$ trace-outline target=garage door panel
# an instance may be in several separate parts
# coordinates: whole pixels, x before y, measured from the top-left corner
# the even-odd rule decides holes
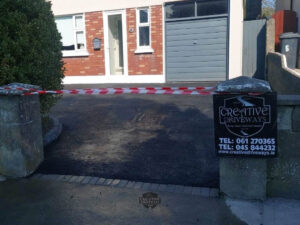
[[[196,20],[184,21],[168,22],[168,29],[182,29],[182,27],[186,27],[186,29],[200,28],[215,27],[222,27],[227,26],[227,20],[226,22],[223,18],[221,19],[212,19]]]
[[[221,61],[225,62],[224,57],[226,57],[226,55],[214,55],[206,56],[208,55],[200,56],[188,56],[184,57],[173,55],[172,57],[171,54],[168,58],[168,63],[177,63],[196,62],[200,63],[201,62],[208,62],[217,61]]]
[[[227,17],[224,18],[212,19],[211,18],[194,20],[178,21],[166,22],[166,62],[167,80],[185,81],[188,80],[201,81],[205,80],[208,81],[217,79],[222,80],[226,79],[227,65]]]
[[[213,44],[201,45],[197,44],[199,45],[187,46],[172,46],[166,47],[167,51],[167,53],[171,52],[186,51],[194,52],[201,51],[212,50],[225,49],[225,53],[226,51],[226,44]]]
[[[168,60],[168,66],[174,68],[196,68],[198,69],[200,67],[225,67],[226,65],[226,61],[222,60],[223,61],[215,61],[197,62],[169,62]]]
[[[212,72],[206,72],[200,73],[201,75],[200,79],[199,77],[199,73],[189,73],[187,77],[185,73],[177,72],[179,73],[174,73],[172,77],[168,79],[170,80],[168,81],[176,81],[181,80],[184,75],[185,77],[185,81],[207,81],[207,77],[211,78],[210,79],[210,81],[218,81],[225,80],[226,78],[222,76],[224,72],[219,72],[221,73],[216,72],[210,73]]]
[[[169,41],[166,45],[167,47],[176,46],[193,46],[198,45],[198,46],[214,44],[222,44],[226,45],[227,43],[225,39],[221,37],[221,38],[202,39],[199,39],[195,37],[194,39],[186,40],[179,40]]]
[[[174,73],[178,73],[178,72],[182,73],[186,73],[186,74],[190,73],[199,74],[209,72],[213,73],[214,72],[224,72],[226,71],[226,67],[222,66],[224,67],[211,66],[213,67],[204,66],[206,67],[202,66],[204,67],[187,68],[171,68],[169,72]]]
[[[201,33],[191,34],[187,33],[182,35],[181,36],[182,40],[190,40],[194,38],[199,39],[204,39],[206,38],[207,40],[207,33],[199,34]],[[209,34],[210,38],[216,38],[223,37],[224,35],[224,31],[220,31],[222,32],[213,32]],[[170,41],[174,41],[178,40],[178,35],[168,35],[168,40]]]
[[[215,27],[197,28],[190,29],[188,28],[184,28],[184,26],[181,30],[180,28],[176,29],[171,29],[173,30],[168,29],[166,30],[167,34],[167,38],[169,36],[176,35],[193,34],[210,34],[218,32],[222,32],[226,33],[227,32],[227,28],[223,26],[219,26],[221,27]]]
[[[221,55],[225,53],[223,52],[226,51],[226,48],[222,49],[212,50],[198,51],[183,51],[185,50],[179,51],[170,51],[166,52],[166,56],[168,60],[174,58],[172,57],[177,57],[183,60],[187,58],[190,59],[194,58],[192,57],[203,56],[207,57],[212,56],[225,56],[226,58],[226,55]]]

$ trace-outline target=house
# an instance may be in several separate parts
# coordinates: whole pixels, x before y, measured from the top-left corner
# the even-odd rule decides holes
[[[63,50],[63,58],[66,70],[64,83],[162,83],[176,81],[219,81],[241,76],[242,70],[243,14],[243,0],[190,0],[186,1],[162,0],[112,0],[108,1],[92,0],[50,0],[58,29],[62,36]]]

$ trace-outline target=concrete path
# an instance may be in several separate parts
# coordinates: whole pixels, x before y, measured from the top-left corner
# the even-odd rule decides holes
[[[50,174],[61,174],[93,176],[116,179],[124,179],[163,184],[177,184],[195,186],[218,187],[218,159],[215,154],[213,132],[213,105],[211,96],[185,96],[139,95],[97,96],[71,96],[65,95],[53,109],[52,114],[63,123],[63,132],[58,141],[54,143],[45,150],[45,160],[39,169],[39,173]],[[75,85],[65,87],[69,89],[75,88],[122,87],[129,85]],[[176,84],[182,86],[215,86],[211,83],[202,84]],[[143,85],[130,85],[134,87]],[[176,86],[172,84],[167,86]]]
[[[258,202],[254,202],[240,201],[229,199],[224,200],[213,197],[203,197],[199,195],[191,193],[177,193],[165,191],[151,191],[157,194],[160,202],[155,208],[147,208],[140,203],[140,200],[148,190],[124,187],[119,187],[110,185],[88,184],[82,183],[61,180],[59,176],[42,176],[38,175],[28,179],[23,179],[12,181],[8,180],[0,183],[0,225],[7,225],[94,225],[208,225],[298,225],[300,218],[300,201],[281,199],[270,199],[264,203]]]
[[[93,225],[101,224],[102,225],[230,225],[244,225],[246,224],[234,216],[224,201],[218,199],[206,198],[189,194],[178,194],[158,191],[157,194],[162,202],[153,209],[144,207],[138,200],[146,191],[126,188],[120,188],[86,184],[79,184],[36,179],[29,180],[9,181],[0,184],[0,220],[1,225]]]

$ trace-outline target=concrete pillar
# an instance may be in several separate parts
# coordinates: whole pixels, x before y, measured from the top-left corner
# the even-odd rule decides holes
[[[273,197],[280,197],[300,200],[300,130],[300,95],[278,95],[278,157],[274,158],[268,160],[268,166],[267,171],[268,175],[267,192],[268,196]]]
[[[267,19],[266,26],[266,54],[268,54],[270,52],[274,52],[275,50],[275,20],[276,19],[272,18],[268,20]]]
[[[236,156],[238,157],[224,157],[220,158],[220,192],[227,196],[231,198],[251,200],[264,200],[266,197],[267,171],[267,159],[263,158],[246,158]],[[271,90],[268,82],[260,80],[247,77],[240,77],[235,79],[223,82],[216,86],[216,92],[232,92],[236,93],[257,92],[270,92]]]
[[[38,95],[24,96],[22,94],[27,91],[9,90],[4,90],[0,88],[0,165],[0,174],[11,178],[25,177],[33,173],[43,160],[43,148],[42,133],[40,109],[39,97]],[[17,84],[19,86],[26,88],[40,89],[36,86]]]

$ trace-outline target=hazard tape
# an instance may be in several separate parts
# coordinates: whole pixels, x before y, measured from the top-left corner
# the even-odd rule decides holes
[[[210,90],[214,89],[214,87],[210,87],[199,86],[195,87],[139,87],[121,88],[109,88],[112,89],[118,89],[116,90],[125,89],[130,89],[147,90]],[[0,90],[16,90],[33,92],[36,91],[40,91],[37,89],[29,89],[21,87],[12,87],[6,86],[8,87],[0,87]],[[92,90],[87,88],[85,89],[82,90]],[[97,88],[100,89],[106,89],[104,88]]]
[[[171,89],[167,90],[159,89],[161,90],[153,89],[152,90],[146,89],[142,89],[122,88],[118,89],[114,88],[102,88],[100,89],[77,89],[67,90],[45,91],[41,91],[29,92],[22,94],[25,95],[34,95],[55,94],[60,94],[81,95],[108,95],[129,94],[146,94],[151,95],[149,94],[156,95],[212,95],[213,93],[212,91],[208,91],[202,90],[204,91],[196,90],[175,90]]]
[[[81,89],[59,90],[41,90],[29,89],[17,87],[5,87],[0,89],[9,91],[10,90],[14,90],[27,91],[22,95],[35,95],[56,94],[60,94],[83,95],[106,95],[129,94],[151,94],[156,95],[154,94],[161,95],[212,95],[213,93],[214,87],[142,87],[120,88],[108,88],[86,89]]]

